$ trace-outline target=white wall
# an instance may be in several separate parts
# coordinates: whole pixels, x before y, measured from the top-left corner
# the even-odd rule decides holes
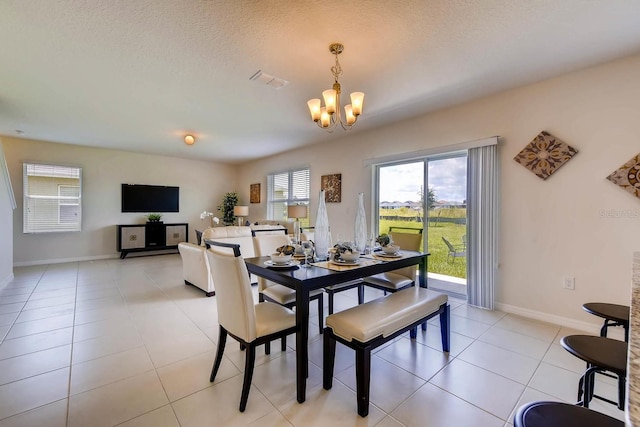
[[[607,301],[630,305],[630,288],[632,251],[640,249],[640,201],[604,178],[640,151],[640,86],[636,83],[640,70],[640,55],[628,58],[481,99],[457,107],[365,132],[356,129],[340,140],[304,148],[244,165],[239,168],[238,187],[246,199],[251,183],[262,182],[262,204],[250,206],[252,219],[266,213],[266,174],[304,164],[310,165],[313,201],[311,210],[315,216],[321,174],[342,173],[342,203],[327,204],[333,232],[352,233],[357,192],[365,191],[367,210],[370,215],[371,168],[363,166],[362,160],[454,144],[496,135],[500,136],[501,181],[500,256],[499,277],[496,298],[500,308],[545,317],[552,322],[568,318],[579,322],[598,322],[581,311],[582,302]],[[549,179],[543,181],[514,161],[513,157],[542,130],[547,131],[578,149],[579,153]],[[576,291],[562,290],[563,276],[575,276]],[[604,212],[631,212],[629,217],[605,218]],[[366,116],[366,105],[363,120],[377,120]]]
[[[3,143],[18,206],[13,219],[13,262],[15,266],[116,256],[116,224],[143,224],[146,220],[143,213],[121,213],[121,183],[180,186],[180,213],[163,213],[164,223],[189,222],[189,240],[195,242],[194,228],[202,229],[209,224],[200,220],[199,215],[203,210],[215,211],[224,193],[235,189],[235,168],[229,165],[112,150],[3,137]],[[77,165],[83,168],[82,233],[22,234],[22,165],[24,161]]]
[[[3,146],[0,141],[0,288],[13,279],[13,244],[12,240],[13,230],[13,209],[9,192],[9,186],[5,176],[5,162],[3,156]]]

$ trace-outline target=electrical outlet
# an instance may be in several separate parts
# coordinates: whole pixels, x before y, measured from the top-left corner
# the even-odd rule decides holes
[[[575,278],[573,277],[565,277],[564,279],[563,288],[569,290],[575,290]]]

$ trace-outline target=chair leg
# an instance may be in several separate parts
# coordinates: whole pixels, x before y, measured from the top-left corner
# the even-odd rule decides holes
[[[334,310],[334,292],[329,290],[327,290],[328,300],[328,313],[329,315],[333,314]]]
[[[358,296],[358,304],[360,305],[364,303],[364,285],[360,284],[359,284],[357,288]]]
[[[580,378],[578,386],[578,391],[577,404],[580,405],[582,404],[582,400],[584,391],[584,375],[580,377]],[[587,367],[588,369],[588,365],[587,363]]]
[[[286,336],[285,336],[281,338],[281,351],[284,352],[286,351]]]
[[[239,408],[240,412],[244,412],[247,404],[249,392],[250,390],[255,361],[255,354],[256,348],[254,343],[251,343],[247,346],[246,353],[245,370],[244,375],[244,379],[241,397],[240,404]]]
[[[324,301],[323,294],[320,294],[318,299],[318,310],[319,330],[319,334],[322,335],[323,333],[324,313],[324,309],[323,305]]]
[[[410,339],[416,339],[417,335],[417,328],[414,328],[410,329]]]
[[[368,416],[369,406],[370,378],[371,358],[371,350],[370,346],[365,348],[356,350],[356,370],[357,408],[358,414],[362,417]]]
[[[221,326],[220,327],[218,345],[216,357],[212,370],[210,377],[210,382],[214,381],[221,363],[224,350],[226,342],[227,335],[227,331]]]
[[[618,407],[620,410],[624,410],[625,401],[626,387],[626,380],[624,375],[619,375],[618,380]]]
[[[265,350],[265,354],[268,355],[270,354],[270,341],[269,341],[264,344]]]
[[[324,332],[323,353],[323,388],[329,391],[332,387],[332,385],[334,366],[336,345],[336,341],[333,337],[333,333],[328,329]]]
[[[444,352],[450,352],[450,308],[449,304],[446,304],[442,313],[440,313],[440,323],[442,346]]]

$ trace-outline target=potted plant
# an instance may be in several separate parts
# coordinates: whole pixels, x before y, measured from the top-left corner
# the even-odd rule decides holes
[[[385,247],[391,243],[393,243],[392,242],[389,235],[387,234],[380,234],[376,239],[376,243],[380,244],[381,247]]]
[[[161,222],[162,214],[158,213],[151,213],[147,215],[146,214],[147,221],[150,222],[157,223]]]
[[[234,208],[238,203],[238,199],[239,197],[237,192],[227,192],[223,198],[222,204],[218,206],[218,210],[222,211],[222,220],[225,225],[234,225],[236,221],[236,218],[234,214]]]

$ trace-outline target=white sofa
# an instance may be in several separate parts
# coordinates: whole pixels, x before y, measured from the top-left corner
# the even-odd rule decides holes
[[[205,252],[206,247],[186,242],[182,242],[177,246],[182,259],[183,269],[183,278],[186,284],[194,286],[203,290],[208,297],[215,295],[215,289],[212,277],[210,271],[209,262]]]
[[[258,220],[252,223],[251,227],[266,225],[276,226],[280,226],[286,228],[286,234],[290,235],[294,234],[294,219],[278,220],[269,220],[261,219],[263,220]]]
[[[239,244],[241,253],[244,258],[254,257],[255,253],[251,228],[247,226],[230,226],[226,227],[216,227],[208,228],[203,231],[201,245],[197,245],[185,242],[180,243],[178,247],[183,263],[183,276],[185,283],[195,286],[201,289],[209,296],[215,295],[215,285],[211,276],[209,262],[205,252],[207,249],[205,243],[206,240],[212,240],[230,243]],[[251,283],[255,283],[258,279],[252,275],[251,278]]]

